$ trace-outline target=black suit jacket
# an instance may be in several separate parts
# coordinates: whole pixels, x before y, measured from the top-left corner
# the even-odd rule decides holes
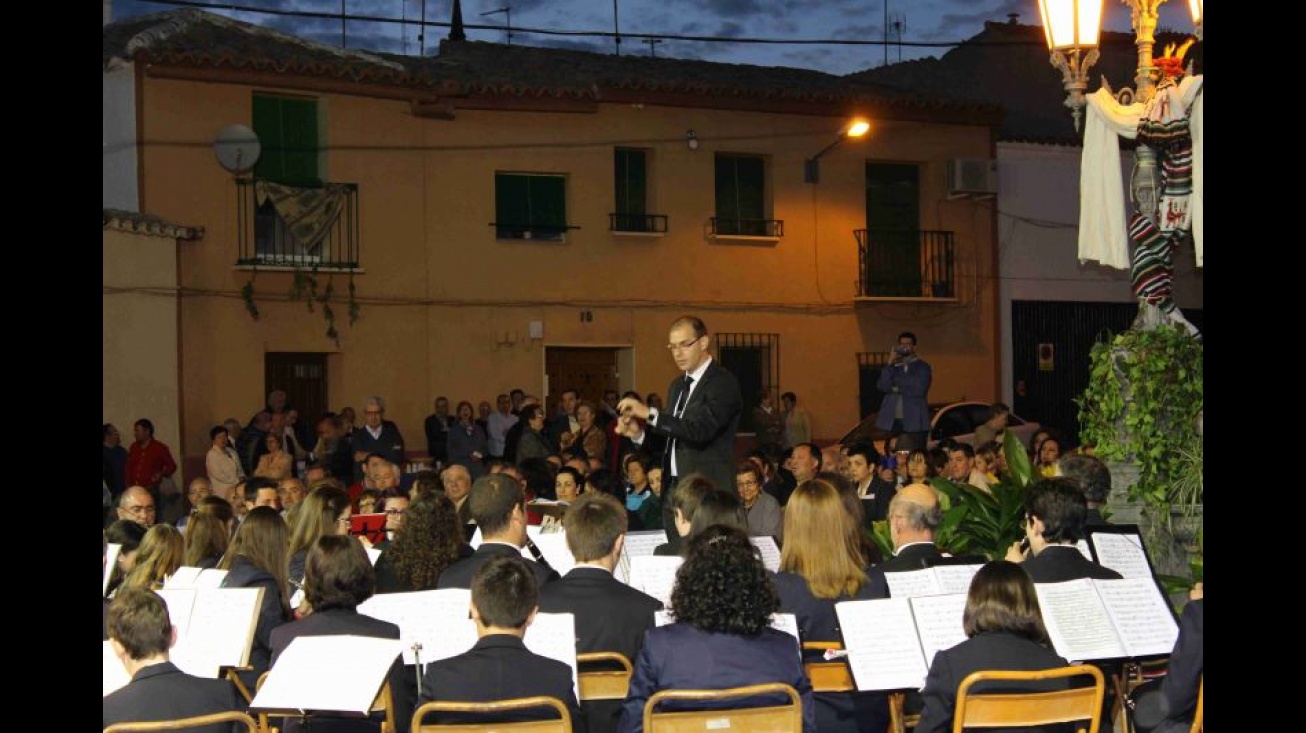
[[[894,556],[886,559],[875,568],[882,572],[892,572],[918,570],[924,568],[923,559],[943,557],[943,554],[933,542],[909,545],[903,548]]]
[[[276,661],[294,639],[303,636],[349,635],[391,639],[400,639],[400,630],[397,625],[358,613],[353,609],[338,608],[316,611],[298,620],[273,629],[271,639],[271,666],[275,667]],[[408,733],[416,698],[415,679],[405,674],[401,655],[396,658],[386,679],[390,682],[394,704],[397,733]],[[310,727],[314,733],[375,733],[377,723],[355,718],[336,718],[313,716]],[[282,730],[288,733],[304,730],[298,718],[286,718]]]
[[[1027,558],[1022,565],[1035,583],[1054,583],[1084,578],[1103,579],[1118,579],[1122,577],[1118,572],[1102,566],[1084,557],[1075,545],[1049,545],[1036,555]]]
[[[734,444],[742,407],[742,397],[737,379],[714,359],[702,375],[700,383],[694,386],[679,418],[672,413],[685,387],[683,374],[673,380],[668,389],[667,407],[659,412],[656,426],[649,426],[652,430],[668,436],[667,446],[671,446],[673,439],[679,477],[695,472],[705,475],[720,489],[730,490],[734,486],[735,468]],[[662,460],[664,488],[674,488],[665,483],[672,475],[670,451],[664,450]]]
[[[1193,720],[1203,668],[1203,599],[1188,602],[1181,615],[1179,634],[1169,660],[1168,671],[1161,684],[1161,691],[1165,706],[1164,710],[1172,723],[1190,726]]]
[[[490,542],[484,542],[475,551],[472,556],[458,561],[444,570],[438,579],[438,588],[470,588],[473,575],[479,568],[491,558],[497,556],[521,556],[520,551],[506,544]],[[541,588],[546,584],[559,578],[559,574],[551,568],[531,560],[526,560],[527,565],[531,567]]]
[[[473,648],[466,653],[429,664],[422,683],[421,703],[434,700],[484,702],[536,696],[549,696],[560,699],[570,711],[573,731],[586,731],[585,722],[574,691],[571,670],[568,665],[530,652],[519,637],[507,634],[495,634],[481,637]],[[495,716],[494,720],[505,722],[553,718],[556,714],[550,709],[543,709],[538,713],[532,710],[512,716]],[[471,714],[447,714],[438,716],[427,716],[425,721],[476,722],[484,719]]]
[[[654,612],[664,607],[662,602],[617,580],[611,573],[601,568],[576,567],[560,579],[543,587],[540,596],[540,611],[548,613],[574,613],[578,653],[605,651],[619,652],[633,662],[643,642],[645,632],[654,627]],[[605,733],[616,731],[621,713],[621,700],[603,700],[583,703],[590,733]]]
[[[163,721],[242,709],[235,686],[227,679],[207,679],[193,676],[182,672],[169,661],[139,669],[126,686],[103,698],[103,727],[122,722],[142,722]],[[235,730],[230,723],[189,729],[198,733],[231,733]]]
[[[950,649],[938,651],[933,660],[922,693],[925,704],[915,733],[947,733],[951,732],[958,687],[969,673],[981,670],[1008,670],[1035,671],[1065,666],[1069,663],[1053,651],[1023,637],[1003,632],[988,632],[976,635]],[[1018,688],[1043,691],[1067,688],[1066,680],[1054,680],[1031,684]],[[1011,688],[989,684],[972,687],[975,692],[998,691]],[[1051,726],[1042,728],[1020,728],[1019,731],[1057,731],[1068,730],[1067,726]],[[989,729],[985,733],[1016,733],[1011,729]]]

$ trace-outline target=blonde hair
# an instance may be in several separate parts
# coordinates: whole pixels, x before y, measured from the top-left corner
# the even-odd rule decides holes
[[[185,550],[183,536],[174,526],[166,524],[156,524],[147,531],[140,544],[134,567],[127,575],[123,583],[123,587],[134,587],[152,590],[161,588],[165,579],[173,574],[183,563]]]
[[[855,595],[867,581],[866,562],[861,550],[858,524],[845,508],[838,490],[830,483],[822,479],[814,479],[801,483],[791,495],[784,512],[784,545],[781,555],[780,570],[804,577],[814,597],[830,599]]]

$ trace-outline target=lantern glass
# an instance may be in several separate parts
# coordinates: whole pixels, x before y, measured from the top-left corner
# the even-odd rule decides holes
[[[1048,46],[1051,50],[1074,48],[1096,47],[1098,45],[1102,10],[1102,0],[1039,0],[1039,7]]]
[[[1190,10],[1192,14],[1194,22],[1200,24],[1202,21],[1202,12],[1203,0],[1189,0]]]

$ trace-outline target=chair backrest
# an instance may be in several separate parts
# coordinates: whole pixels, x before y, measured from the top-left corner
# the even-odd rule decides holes
[[[113,724],[102,729],[104,733],[144,733],[155,731],[189,730],[197,727],[225,723],[235,723],[244,725],[249,733],[259,733],[260,729],[257,722],[246,713],[238,711],[227,711],[164,721],[142,722],[126,722]]]
[[[1193,723],[1189,733],[1202,733],[1203,727],[1204,689],[1204,673],[1199,680],[1199,688]]]
[[[802,733],[802,703],[797,691],[791,686],[780,682],[755,685],[714,690],[704,689],[667,689],[657,692],[648,699],[644,707],[643,724],[645,733],[701,733],[706,730],[740,730],[752,733]],[[669,700],[723,703],[734,698],[744,698],[777,693],[787,695],[790,704],[745,708],[722,708],[688,711],[657,711],[658,704]]]
[[[856,689],[849,667],[844,660],[819,662],[809,661],[804,664],[814,692],[848,692]],[[833,641],[805,641],[802,645],[803,651],[843,651],[842,642]]]
[[[411,725],[411,733],[484,733],[487,729],[487,722],[467,723],[423,723],[423,718],[430,713],[443,712],[471,712],[490,716],[522,709],[552,707],[559,714],[559,718],[543,720],[523,721],[508,723],[493,723],[493,730],[515,733],[571,733],[571,715],[565,704],[558,698],[543,696],[488,702],[435,701],[422,704],[414,712]]]
[[[627,695],[629,684],[633,670],[631,662],[625,655],[617,652],[593,652],[577,654],[577,664],[581,665],[605,662],[615,663],[621,666],[622,670],[578,670],[579,701],[612,700],[624,700]]]
[[[1087,726],[1077,726],[1077,732],[1098,733],[1105,687],[1103,675],[1097,667],[1090,665],[1075,665],[1036,671],[982,670],[969,674],[959,686],[954,716],[953,733],[962,733],[964,728],[1044,725],[1058,722],[1089,721]],[[970,692],[973,685],[983,682],[1023,683],[1072,678],[1085,675],[1092,678],[1093,686],[1041,692]]]
[[[394,733],[396,730],[394,706],[389,681],[387,680],[372,703],[371,712],[384,712],[385,718],[381,725],[379,733]],[[278,729],[270,726],[269,717],[293,717],[272,715],[261,711],[258,715],[258,722],[261,733],[274,733]],[[257,680],[255,690],[260,690],[271,671],[269,671],[261,674]]]

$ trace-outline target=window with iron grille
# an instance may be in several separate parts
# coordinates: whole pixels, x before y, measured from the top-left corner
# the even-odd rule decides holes
[[[770,395],[773,405],[777,405],[780,385],[779,372],[779,334],[769,333],[719,333],[714,336],[721,365],[733,374],[739,382],[743,403],[739,427],[739,433],[756,433],[753,411],[760,403],[763,395]]]

